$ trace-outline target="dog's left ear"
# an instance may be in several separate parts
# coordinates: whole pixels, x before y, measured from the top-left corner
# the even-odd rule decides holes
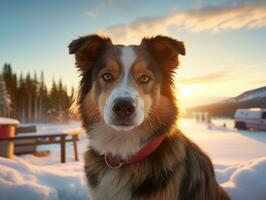
[[[178,56],[179,54],[184,55],[186,54],[185,49],[185,47],[182,41],[180,41],[173,39],[169,37],[159,35],[151,38],[143,38],[141,44],[144,48],[148,49],[163,67],[168,67],[172,69],[178,66],[179,62],[178,60]]]
[[[82,71],[86,71],[89,68],[93,67],[94,64],[100,56],[102,52],[112,45],[112,42],[110,38],[97,35],[87,35],[89,36],[84,36],[72,41],[69,45],[69,54],[75,54],[76,62],[77,67]]]

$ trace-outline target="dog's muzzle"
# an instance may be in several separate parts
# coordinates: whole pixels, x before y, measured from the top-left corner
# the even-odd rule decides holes
[[[128,126],[132,125],[132,119],[135,113],[136,109],[136,103],[132,98],[128,97],[124,97],[122,98],[118,98],[114,101],[112,105],[112,109],[113,123],[116,125],[124,126]]]

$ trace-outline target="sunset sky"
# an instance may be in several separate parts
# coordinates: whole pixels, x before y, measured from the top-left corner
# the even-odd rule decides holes
[[[77,86],[79,78],[74,65],[74,58],[68,54],[67,46],[71,40],[79,36],[91,33],[103,33],[112,37],[114,43],[138,44],[143,36],[149,36],[159,34],[167,35],[184,41],[187,51],[187,55],[181,58],[181,64],[176,77],[181,104],[186,107],[209,103],[237,95],[244,91],[266,85],[266,1],[224,0],[169,1],[114,0],[100,1],[93,0],[65,1],[41,1],[37,0],[13,1],[0,1],[0,67],[6,62],[11,63],[15,72],[39,72],[44,70],[47,82],[51,82],[52,78],[62,77],[63,81],[69,85]]]

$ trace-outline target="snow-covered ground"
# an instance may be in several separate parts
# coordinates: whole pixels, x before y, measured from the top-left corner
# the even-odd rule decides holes
[[[193,120],[184,119],[179,121],[179,126],[184,133],[195,142],[210,156],[213,161],[218,182],[230,193],[233,199],[238,200],[247,200],[251,199],[262,200],[266,200],[266,132],[235,131],[230,125],[226,128],[220,127],[216,120],[214,127],[203,123],[198,123]],[[71,143],[67,143],[67,164],[59,164],[60,154],[60,148],[57,144],[37,147],[40,150],[51,150],[49,157],[36,157],[32,155],[25,155],[11,160],[0,158],[0,200],[26,200],[30,199],[43,200],[83,200],[87,199],[86,183],[83,172],[83,166],[82,157],[87,145],[87,140],[84,133],[79,142],[79,154],[82,161],[74,162],[73,147]],[[37,130],[41,132],[57,130],[78,128],[80,123],[72,123],[65,125],[39,125]]]
[[[237,131],[233,127],[231,120],[214,120],[215,125],[211,126],[207,124],[200,123],[193,120],[189,120],[181,120],[179,124],[180,129],[184,132],[186,136],[190,138],[202,148],[212,159],[214,163],[221,164],[236,164],[258,158],[266,156],[266,132]],[[227,128],[223,128],[223,123],[226,123]]]
[[[183,132],[203,149],[211,158],[214,164],[217,180],[230,194],[233,200],[266,200],[266,132],[238,131],[232,128],[232,120],[214,120],[215,125],[212,126],[207,124],[201,123],[186,119],[180,121],[179,126]],[[225,122],[228,128],[222,127]]]

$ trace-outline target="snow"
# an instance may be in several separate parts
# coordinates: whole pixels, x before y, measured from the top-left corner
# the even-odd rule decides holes
[[[255,92],[251,93],[253,92],[244,95],[239,98],[238,100],[239,102],[244,101],[246,101],[258,98],[265,98],[266,96],[266,88],[262,89],[264,90],[259,90]]]
[[[84,151],[86,150],[87,142],[86,136],[83,132],[80,136],[80,140],[78,143],[80,162],[74,162],[73,147],[72,143],[68,142],[66,145],[66,149],[67,163],[63,164],[59,163],[60,157],[60,148],[59,144],[43,145],[38,146],[38,151],[49,150],[51,154],[47,157],[36,157],[32,155],[25,155],[18,157],[16,155],[14,160],[10,160],[0,157],[0,200],[5,200],[9,199],[16,200],[26,200],[30,199],[47,200],[88,200],[88,197],[85,179],[83,172],[83,164],[82,160]],[[76,122],[72,122],[68,124],[38,124],[37,129],[39,133],[48,133],[54,131],[63,131],[75,129],[80,127],[80,123]],[[30,124],[22,124],[26,126]]]
[[[83,175],[80,173],[82,170],[82,166],[81,162],[71,163],[63,165],[62,164],[53,166],[38,166],[30,164],[20,158],[16,158],[15,160],[11,160],[0,158],[0,200],[10,199],[15,200],[17,199],[22,200],[34,199],[43,200],[55,200],[59,199],[74,200],[81,200],[86,199],[86,187]]]
[[[8,118],[0,117],[0,125],[18,125],[19,123],[19,121],[14,119]]]
[[[217,180],[230,194],[234,200],[247,200],[252,199],[261,200],[265,200],[266,192],[266,132],[260,132],[238,131],[234,130],[231,124],[233,124],[231,120],[226,121],[214,120],[215,125],[210,125],[186,119],[180,121],[179,126],[184,133],[195,142],[210,156],[213,161]],[[83,163],[82,158],[87,146],[87,138],[83,132],[78,143],[80,160],[82,161],[76,162],[74,160],[72,143],[67,143],[66,149],[67,151],[67,164],[59,164],[60,152],[60,147],[56,144],[39,146],[37,150],[50,150],[51,154],[47,157],[36,157],[32,155],[26,155],[17,157],[13,160],[9,160],[4,158],[0,158],[0,200],[10,199],[15,200],[33,199],[48,200],[83,200],[88,199],[85,176],[83,170]],[[72,123],[64,125],[54,125],[44,124],[38,125],[38,131],[45,132],[45,131],[73,129],[79,127],[80,123]],[[225,121],[227,127],[222,126]]]
[[[247,161],[253,159],[266,156],[266,132],[261,132],[239,131],[233,129],[233,120],[213,121],[218,125],[214,126],[211,126],[207,124],[196,122],[193,120],[181,120],[179,124],[180,128],[184,132],[186,136],[190,138],[202,148],[212,159],[214,163],[223,164],[236,164],[243,161]],[[225,122],[228,128],[222,127]]]
[[[242,102],[251,100],[256,99],[265,98],[266,96],[266,87],[261,87],[263,88],[259,88],[252,90],[248,90],[250,91],[245,92],[240,95],[236,97],[231,98],[224,101],[226,103],[231,103]]]
[[[224,169],[216,169],[216,175],[219,182],[231,195],[232,199],[247,200],[253,199],[260,200],[266,199],[266,190],[265,192],[266,184],[266,157],[262,157],[264,158],[259,158],[239,165],[228,167]]]

